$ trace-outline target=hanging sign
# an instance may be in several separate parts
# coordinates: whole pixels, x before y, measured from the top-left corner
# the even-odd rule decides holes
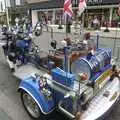
[[[98,3],[102,3],[104,1],[102,0],[87,0],[87,3],[93,3],[91,4]]]

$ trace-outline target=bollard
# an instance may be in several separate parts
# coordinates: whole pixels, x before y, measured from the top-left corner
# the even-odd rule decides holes
[[[117,49],[117,59],[118,61],[120,57],[119,52],[120,54],[120,46],[118,46]]]
[[[99,40],[100,38],[98,30],[96,33],[97,34],[97,38],[96,41],[97,39],[96,43],[97,41],[96,46],[98,49],[99,45]]]

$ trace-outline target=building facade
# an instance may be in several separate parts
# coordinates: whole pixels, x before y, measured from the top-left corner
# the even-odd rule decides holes
[[[7,23],[14,24],[15,22],[15,18],[17,17],[21,17],[25,15],[26,14],[27,16],[27,9],[25,5],[25,0],[2,0],[0,3],[0,24],[9,24]]]
[[[19,18],[21,18],[25,15],[27,15],[27,10],[25,2],[25,0],[10,0],[10,6],[8,6],[9,16],[10,24],[15,24],[15,21],[16,17]]]
[[[118,22],[119,22],[119,18],[117,14],[118,4],[119,4],[119,0],[87,0],[87,6],[86,11],[85,9],[83,16],[84,14],[84,23],[86,27],[91,26],[93,21],[96,16],[99,21],[101,26],[106,26],[106,24],[110,26],[111,27],[116,27]],[[64,21],[63,18],[63,8],[64,0],[27,0],[27,1],[29,5],[30,10],[31,8],[32,24],[35,25],[37,21],[42,19],[43,20],[47,19],[48,21],[48,23],[55,24],[59,24],[59,23],[61,20]],[[76,12],[78,8],[78,4],[79,0],[72,0],[72,2],[74,14],[73,21],[75,17],[76,16]]]

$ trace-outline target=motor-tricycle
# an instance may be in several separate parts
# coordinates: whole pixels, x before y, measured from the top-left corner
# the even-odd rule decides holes
[[[68,45],[67,40],[61,41],[62,48],[56,50],[56,42],[54,41],[51,42],[51,46],[55,49],[49,50],[49,54],[40,50],[38,55],[37,53],[39,68],[32,62],[30,61],[25,64],[19,66],[15,64],[15,71],[12,72],[12,74],[21,80],[20,86],[19,86],[18,90],[21,94],[21,99],[24,107],[31,117],[35,119],[41,119],[45,116],[49,115],[49,114],[56,109],[65,114],[68,118],[72,119],[83,120],[90,120],[103,119],[111,109],[118,100],[119,100],[120,92],[119,70],[116,65],[111,64],[112,57],[112,53],[111,49],[107,48],[103,48],[91,47],[88,46],[85,41],[80,42],[76,44],[77,43],[72,43]],[[6,57],[6,58],[10,66],[10,58]],[[31,50],[28,54],[30,55]]]

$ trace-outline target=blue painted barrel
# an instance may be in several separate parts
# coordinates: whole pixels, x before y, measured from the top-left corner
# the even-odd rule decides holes
[[[109,65],[111,60],[111,56],[112,54],[111,49],[107,49],[107,48],[105,49],[100,49],[95,53],[96,54],[92,56],[90,60],[88,60],[85,58],[81,58],[72,63],[71,68],[71,72],[75,74],[82,73],[87,73],[89,79],[92,79],[90,78],[98,74],[103,71],[105,67]]]

